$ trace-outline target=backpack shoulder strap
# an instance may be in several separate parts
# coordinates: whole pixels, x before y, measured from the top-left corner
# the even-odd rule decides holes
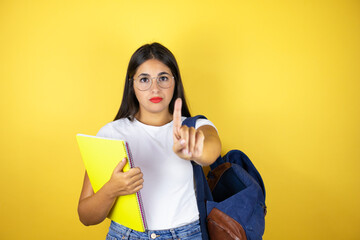
[[[200,224],[202,235],[202,239],[204,240],[209,240],[206,221],[207,213],[206,206],[206,202],[210,200],[211,201],[213,200],[210,189],[207,183],[202,167],[198,164],[193,161],[191,161],[193,168],[193,172],[195,184],[196,192],[197,202],[200,218]],[[201,118],[206,120],[206,117],[202,115],[196,115],[198,116],[190,117],[188,118],[183,121],[182,125],[185,125],[189,127],[193,127],[195,128],[196,121]]]

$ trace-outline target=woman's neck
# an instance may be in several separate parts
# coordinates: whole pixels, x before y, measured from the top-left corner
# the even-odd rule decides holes
[[[169,112],[159,113],[153,113],[145,112],[147,113],[141,112],[139,109],[139,112],[135,114],[135,118],[142,123],[153,126],[162,126],[172,121],[173,117]]]

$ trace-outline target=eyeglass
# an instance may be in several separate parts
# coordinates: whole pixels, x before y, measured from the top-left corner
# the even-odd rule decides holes
[[[155,77],[150,77],[150,75],[141,74],[141,75],[136,78],[133,79],[134,81],[135,86],[141,91],[145,91],[149,89],[152,85],[152,79],[156,78],[157,85],[161,88],[165,89],[169,88],[173,85],[174,79],[174,77],[167,73],[163,73]]]

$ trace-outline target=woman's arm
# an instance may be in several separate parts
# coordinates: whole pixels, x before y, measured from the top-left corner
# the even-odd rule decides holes
[[[203,149],[202,153],[198,159],[194,159],[194,161],[203,166],[207,166],[210,165],[215,162],[216,159],[220,156],[221,152],[221,142],[218,134],[215,128],[209,125],[205,125],[200,127],[194,131],[200,131],[202,132],[204,136]]]
[[[184,125],[179,130],[180,139],[174,144],[173,149],[176,154],[180,157],[186,160],[192,160],[199,164],[203,166],[207,166],[212,164],[220,156],[221,150],[221,142],[217,132],[213,126],[207,125],[202,126],[197,129],[190,127],[190,128]]]
[[[190,127],[190,128],[185,125],[182,125],[181,116],[181,111],[182,101],[179,97],[175,102],[174,108],[173,119],[173,138],[174,142],[173,147],[173,151],[181,158],[188,160],[192,160],[203,166],[207,166],[211,164],[220,156],[221,150],[221,144],[220,139],[217,132],[215,128],[209,125],[202,126],[197,129]]]
[[[126,159],[123,159],[115,168],[110,179],[100,190],[95,193],[94,192],[92,187],[88,176],[86,172],[84,179],[83,186],[80,197],[78,207],[78,214],[81,222],[86,226],[90,225],[94,225],[99,223],[103,221],[107,216],[111,209],[115,201],[118,196],[131,194],[139,191],[142,187],[143,180],[142,177],[143,176],[139,168],[133,168],[126,172],[121,172],[126,163]]]

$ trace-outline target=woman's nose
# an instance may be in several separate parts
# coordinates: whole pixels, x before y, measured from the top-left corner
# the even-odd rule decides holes
[[[157,82],[157,78],[153,78],[152,80],[151,91],[158,92],[160,90]]]

